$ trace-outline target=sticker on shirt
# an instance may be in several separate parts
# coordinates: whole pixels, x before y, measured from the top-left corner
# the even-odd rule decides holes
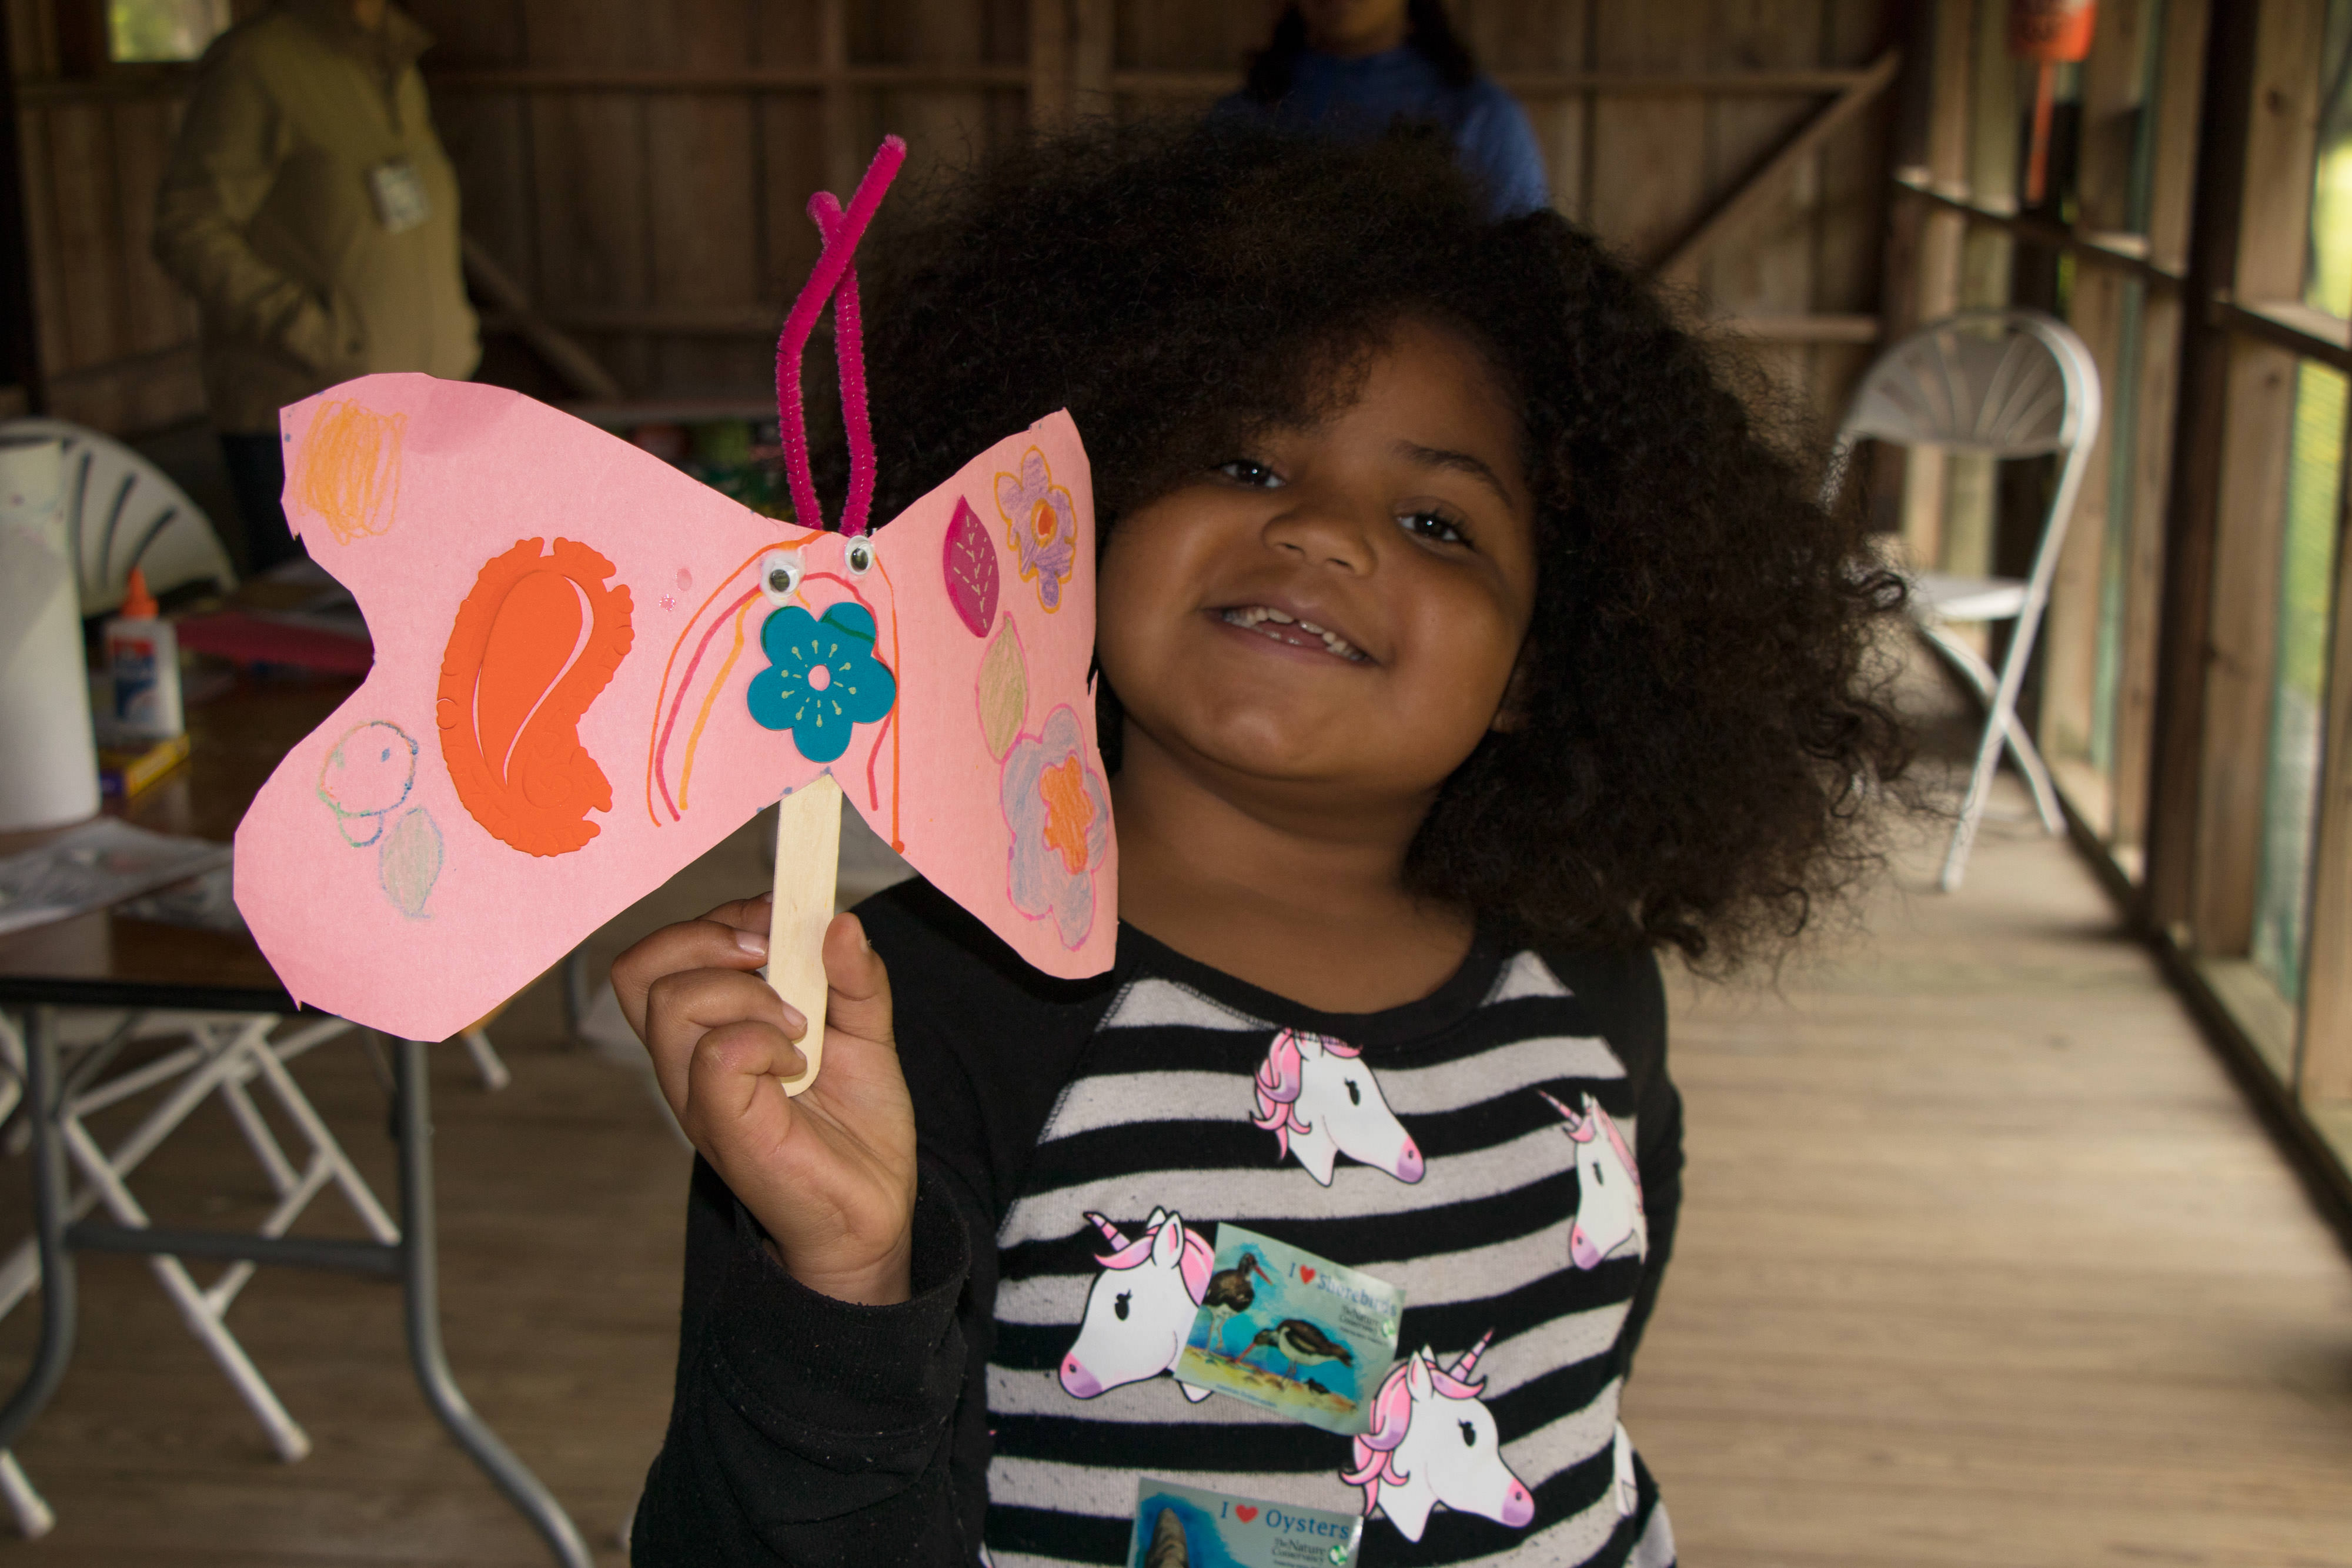
[[[1101,1232],[1111,1250],[1095,1258],[1104,1270],[1091,1287],[1078,1338],[1059,1366],[1058,1380],[1067,1394],[1091,1400],[1110,1389],[1172,1371],[1211,1282],[1213,1254],[1208,1242],[1179,1216],[1155,1207],[1139,1235],[1131,1235],[1099,1214],[1088,1211],[1085,1218]],[[1208,1390],[1184,1387],[1184,1396],[1194,1403],[1207,1398]]]
[[[1129,1560],[1131,1568],[1352,1568],[1360,1546],[1363,1519],[1261,1500],[1229,1496],[1145,1477],[1140,1479]]]
[[[1277,1159],[1292,1155],[1318,1183],[1328,1186],[1339,1155],[1381,1170],[1407,1184],[1418,1183],[1425,1173],[1424,1158],[1387,1103],[1371,1071],[1360,1060],[1360,1050],[1330,1037],[1284,1029],[1272,1038],[1265,1059],[1255,1074],[1255,1125],[1277,1135]]]
[[[1486,1380],[1475,1376],[1475,1365],[1493,1336],[1491,1332],[1450,1364],[1443,1364],[1427,1346],[1397,1363],[1382,1382],[1373,1401],[1370,1428],[1353,1440],[1355,1466],[1341,1472],[1342,1479],[1363,1490],[1363,1516],[1384,1515],[1409,1542],[1421,1540],[1432,1512],[1441,1508],[1480,1515],[1513,1529],[1527,1528],[1535,1515],[1533,1496],[1503,1459],[1496,1423],[1480,1398]]]
[[[1174,1370],[1179,1384],[1218,1392],[1340,1436],[1365,1431],[1370,1397],[1393,1361],[1405,1294],[1400,1288],[1233,1224],[1219,1225],[1215,1265]]]
[[[421,176],[414,164],[404,158],[377,165],[368,171],[371,191],[380,225],[388,232],[397,234],[423,225],[430,214],[430,204]]]
[[[1579,1203],[1570,1239],[1570,1260],[1580,1270],[1591,1270],[1614,1255],[1645,1260],[1649,1237],[1636,1160],[1615,1123],[1589,1092],[1581,1096],[1582,1113],[1574,1112],[1550,1094],[1538,1092],[1569,1124],[1563,1130],[1576,1146]]]

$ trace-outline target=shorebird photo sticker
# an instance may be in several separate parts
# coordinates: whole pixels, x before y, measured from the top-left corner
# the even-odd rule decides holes
[[[1394,1358],[1404,1298],[1398,1287],[1230,1223],[1218,1226],[1213,1268],[1192,1331],[1172,1371],[1180,1384],[1223,1394],[1328,1431],[1352,1436],[1369,1429],[1369,1405]]]

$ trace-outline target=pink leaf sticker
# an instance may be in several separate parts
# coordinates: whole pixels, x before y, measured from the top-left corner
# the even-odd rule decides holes
[[[943,570],[949,599],[962,622],[974,636],[985,636],[993,622],[999,595],[1000,573],[993,539],[970,504],[960,497],[943,541]]]

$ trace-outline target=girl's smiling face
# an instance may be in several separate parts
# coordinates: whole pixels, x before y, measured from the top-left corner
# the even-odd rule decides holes
[[[1424,803],[1499,719],[1532,612],[1536,587],[1535,504],[1523,467],[1519,420],[1484,358],[1455,332],[1406,319],[1366,360],[1356,401],[1313,425],[1266,432],[1215,470],[1119,519],[1100,563],[1098,651],[1104,673],[1126,710],[1129,764],[1140,742],[1177,762],[1342,809]]]

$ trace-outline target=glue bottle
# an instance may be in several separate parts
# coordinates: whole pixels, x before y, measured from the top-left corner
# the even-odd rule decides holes
[[[174,630],[162,616],[140,568],[131,570],[120,612],[104,628],[105,658],[113,681],[110,732],[125,739],[157,741],[176,737],[184,729],[181,678]]]

